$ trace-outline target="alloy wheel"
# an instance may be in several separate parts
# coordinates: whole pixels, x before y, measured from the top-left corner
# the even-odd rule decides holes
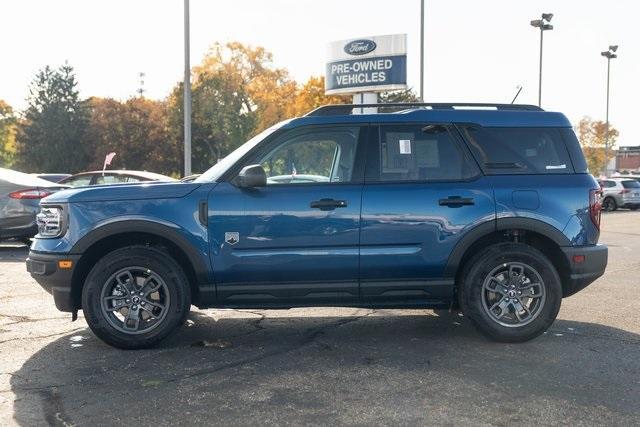
[[[519,262],[511,262],[501,264],[490,272],[484,280],[482,291],[482,303],[484,310],[492,320],[503,326],[510,327],[521,327],[533,321],[540,313],[544,305],[546,296],[544,283],[539,273],[532,266]]]
[[[147,268],[135,266],[123,268],[110,276],[103,286],[101,294],[101,306],[102,312],[109,324],[119,331],[128,334],[142,334],[150,331],[162,323],[167,314],[170,301],[168,288],[165,282],[158,274]]]

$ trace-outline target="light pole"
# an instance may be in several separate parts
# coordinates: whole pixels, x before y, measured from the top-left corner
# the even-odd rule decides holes
[[[420,23],[420,101],[424,103],[424,24],[425,4],[425,0],[421,0]]]
[[[192,158],[191,153],[191,109],[190,54],[190,34],[189,11],[189,0],[184,0],[184,79],[183,83],[184,113],[184,176],[191,175],[191,162]]]
[[[605,176],[608,176],[608,156],[609,134],[609,105],[610,83],[610,60],[618,57],[616,53],[619,45],[610,45],[608,50],[601,52],[601,55],[607,58],[607,73],[606,96],[606,113],[605,136],[605,153],[604,172]]]
[[[543,43],[543,37],[544,31],[553,29],[553,25],[549,24],[553,16],[553,13],[544,13],[541,15],[541,19],[532,20],[529,25],[540,29],[540,47],[539,70],[539,81],[538,102],[538,106],[541,106],[541,96],[542,74]]]

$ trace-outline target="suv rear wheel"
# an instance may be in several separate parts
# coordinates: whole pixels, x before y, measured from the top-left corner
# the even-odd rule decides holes
[[[98,261],[87,277],[82,295],[82,307],[87,322],[94,333],[105,342],[113,346],[126,349],[147,348],[153,346],[166,337],[179,325],[183,322],[190,308],[190,290],[188,282],[180,266],[165,252],[155,248],[144,246],[133,246],[115,250]]]
[[[541,334],[551,326],[559,311],[562,297],[561,282],[555,267],[540,251],[528,245],[517,243],[500,243],[489,247],[474,256],[465,268],[460,285],[460,303],[463,311],[483,333],[496,340],[506,342],[520,342],[529,340]]]
[[[603,202],[602,207],[603,211],[613,211],[617,210],[618,207],[616,202],[614,198],[612,197],[606,197]]]

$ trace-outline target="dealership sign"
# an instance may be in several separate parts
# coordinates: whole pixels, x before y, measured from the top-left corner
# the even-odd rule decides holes
[[[329,45],[329,59],[326,65],[325,94],[349,94],[363,92],[374,92],[406,89],[406,74],[407,68],[406,59],[406,34],[378,36],[345,40],[334,42]]]

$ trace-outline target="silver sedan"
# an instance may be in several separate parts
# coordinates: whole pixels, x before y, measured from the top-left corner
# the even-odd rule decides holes
[[[51,182],[32,175],[8,169],[0,168],[0,240],[13,238],[25,241],[37,234],[36,216],[39,211],[39,203],[41,199],[61,189],[68,188],[68,186]]]

